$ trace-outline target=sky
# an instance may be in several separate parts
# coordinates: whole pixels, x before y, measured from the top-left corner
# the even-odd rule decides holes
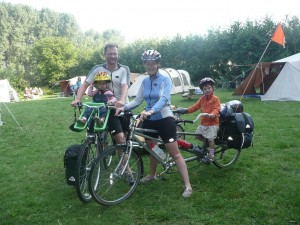
[[[287,0],[283,1],[269,0],[253,0],[249,1],[237,0],[207,0],[203,1],[195,0],[184,0],[180,1],[176,0],[150,0],[146,1],[140,0],[116,0],[112,1],[106,0],[14,0],[0,0],[3,2],[9,2],[13,4],[19,4],[28,5],[35,9],[39,10],[45,8],[61,13],[73,14],[82,32],[92,29],[100,33],[109,29],[114,29],[120,31],[124,36],[126,41],[129,42],[139,39],[173,37],[177,34],[184,36],[191,34],[205,35],[209,29],[225,29],[230,26],[233,22],[238,21],[244,22],[248,20],[252,21],[256,20],[260,20],[268,16],[275,22],[283,22],[286,15],[300,17],[300,11],[298,7],[298,0]]]

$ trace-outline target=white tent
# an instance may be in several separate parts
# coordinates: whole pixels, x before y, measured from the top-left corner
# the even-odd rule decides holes
[[[137,95],[139,89],[143,80],[147,77],[148,77],[148,75],[142,74],[138,76],[137,76],[135,80],[129,88],[128,91],[128,95],[129,97],[133,97]]]
[[[158,71],[163,75],[168,76],[171,78],[172,84],[172,89],[171,94],[174,94],[186,92],[194,85],[191,85],[190,77],[188,72],[183,70],[177,70],[170,68],[162,68]],[[129,89],[128,92],[129,97],[135,97],[137,93],[144,78],[148,77],[148,75],[146,74],[140,74],[136,79]]]
[[[285,101],[300,101],[300,53],[278,60],[273,63],[284,63],[284,65],[282,69],[268,90],[265,94],[261,96],[261,100],[264,101],[270,100]]]
[[[14,90],[7,79],[3,79],[5,80],[0,80],[0,102],[6,102],[19,101],[19,98],[17,93],[15,89]]]

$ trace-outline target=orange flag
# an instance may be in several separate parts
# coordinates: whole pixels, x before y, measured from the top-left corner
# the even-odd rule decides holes
[[[283,30],[283,28],[280,22],[277,26],[275,31],[272,37],[272,41],[273,41],[283,46],[284,48],[285,46],[285,36]]]

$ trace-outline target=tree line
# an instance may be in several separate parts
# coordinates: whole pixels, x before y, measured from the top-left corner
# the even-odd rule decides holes
[[[113,29],[101,33],[91,30],[85,32],[81,31],[73,15],[60,13],[47,9],[37,10],[25,5],[7,3],[1,2],[0,7],[0,60],[1,64],[0,71],[0,79],[8,79],[16,89],[22,90],[27,86],[51,87],[60,80],[78,76],[86,75],[94,65],[104,62],[103,53],[103,48],[106,43],[111,42],[117,43],[120,48],[120,63],[128,65],[133,73],[141,73],[145,72],[139,58],[145,49],[157,49],[162,55],[162,67],[186,70],[195,84],[204,76],[209,76],[217,80],[219,84],[237,80],[246,71],[254,64],[258,62],[271,37],[275,30],[277,23],[267,16],[263,19],[258,21],[234,22],[226,29],[209,30],[206,35],[191,35],[183,37],[178,35],[171,38],[138,40],[131,43],[124,43],[125,39],[121,32]],[[263,61],[272,61],[300,52],[300,23],[298,17],[287,15],[283,24],[286,41],[286,45],[284,49],[275,42],[271,43],[264,56]]]

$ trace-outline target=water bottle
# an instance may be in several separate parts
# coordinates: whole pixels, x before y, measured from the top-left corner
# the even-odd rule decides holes
[[[162,149],[158,147],[160,146],[157,145],[153,145],[155,146],[151,149],[162,159],[165,159],[166,157],[166,155]]]

